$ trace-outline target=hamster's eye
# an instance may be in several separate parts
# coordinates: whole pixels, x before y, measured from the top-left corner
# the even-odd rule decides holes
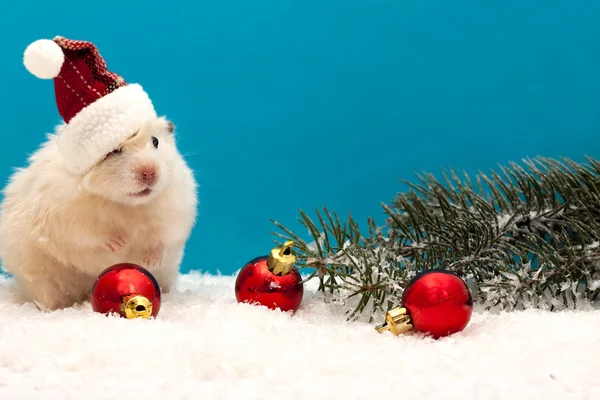
[[[152,138],[153,146],[156,148],[158,148],[159,142],[158,138],[157,138],[153,136]]]
[[[110,156],[118,154],[122,152],[123,151],[119,148],[118,148],[108,153],[107,153],[103,159],[104,160],[108,159]]]

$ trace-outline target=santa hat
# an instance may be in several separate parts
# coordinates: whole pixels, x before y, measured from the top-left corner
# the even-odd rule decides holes
[[[123,78],[108,70],[105,62],[94,45],[88,42],[56,37],[52,40],[42,39],[32,43],[25,49],[23,61],[26,68],[34,75],[42,79],[54,79],[54,85],[57,108],[65,123],[58,130],[58,146],[67,167],[73,173],[84,174],[98,162],[136,132],[144,121],[157,116],[150,98],[139,84],[127,84]]]

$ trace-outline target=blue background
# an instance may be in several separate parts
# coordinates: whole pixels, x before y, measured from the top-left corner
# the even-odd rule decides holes
[[[129,81],[141,83],[153,99],[158,111],[172,119],[178,127],[180,148],[195,171],[200,187],[199,219],[189,243],[182,271],[193,269],[231,274],[255,256],[268,253],[273,242],[271,217],[309,237],[296,223],[298,207],[308,210],[325,205],[345,215],[349,210],[360,222],[370,215],[381,216],[380,201],[388,201],[402,188],[396,178],[412,178],[415,171],[437,172],[448,166],[473,172],[531,156],[567,156],[582,161],[583,155],[600,156],[600,2],[593,0],[570,2],[554,0],[506,0],[499,2],[467,0],[309,0],[195,1],[191,0],[88,2],[65,0],[59,2],[5,2],[0,8],[2,90],[0,94],[3,139],[0,178],[5,183],[13,167],[24,166],[26,155],[32,152],[59,121],[51,81],[36,80],[22,65],[22,52],[31,41],[58,35],[95,42],[111,69]]]

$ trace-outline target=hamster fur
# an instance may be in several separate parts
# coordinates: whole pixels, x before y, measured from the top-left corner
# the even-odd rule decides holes
[[[3,269],[13,275],[21,290],[23,301],[32,301],[42,310],[53,310],[68,307],[88,299],[96,277],[106,268],[118,263],[129,262],[144,266],[155,276],[164,294],[169,292],[178,274],[185,246],[195,222],[197,205],[196,183],[193,173],[177,150],[172,123],[161,117],[147,122],[125,142],[83,176],[75,175],[67,171],[57,148],[57,138],[63,125],[28,159],[29,165],[13,174],[4,190],[4,198],[0,208],[0,257]]]

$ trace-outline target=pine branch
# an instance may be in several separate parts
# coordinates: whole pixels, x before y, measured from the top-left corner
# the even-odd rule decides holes
[[[399,304],[403,289],[410,279],[423,270],[438,268],[453,271],[474,285],[474,298],[489,308],[496,307],[508,310],[529,307],[557,310],[597,301],[600,294],[600,162],[588,157],[588,165],[567,159],[536,158],[524,162],[525,168],[513,162],[487,174],[480,172],[472,179],[465,173],[462,179],[453,171],[444,171],[440,181],[430,174],[417,174],[417,183],[403,181],[410,190],[397,194],[390,204],[381,204],[387,218],[385,225],[379,228],[371,217],[367,222],[367,232],[362,232],[350,215],[344,221],[326,208],[316,210],[316,221],[312,220],[303,210],[298,221],[308,229],[313,240],[311,245],[277,222],[273,221],[283,233],[274,233],[285,240],[294,239],[300,268],[315,268],[309,279],[319,277],[319,290],[329,294],[328,300],[346,303],[350,319],[385,311]]]

